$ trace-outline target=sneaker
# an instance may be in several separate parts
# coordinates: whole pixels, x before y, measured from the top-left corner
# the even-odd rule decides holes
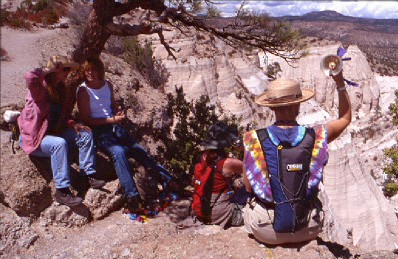
[[[141,210],[141,200],[139,196],[137,195],[138,196],[128,197],[127,200],[127,207],[129,210],[131,214],[137,214],[138,211]]]
[[[70,207],[76,206],[82,204],[83,200],[82,198],[74,196],[67,187],[63,189],[57,189],[55,195],[55,200],[59,203],[63,204]]]
[[[90,187],[94,189],[99,189],[103,187],[106,183],[104,180],[99,180],[95,178],[90,175],[89,177],[88,175],[88,182]]]

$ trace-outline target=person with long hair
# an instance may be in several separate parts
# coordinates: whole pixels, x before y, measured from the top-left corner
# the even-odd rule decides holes
[[[89,184],[91,188],[101,188],[106,182],[96,179],[95,158],[95,151],[91,129],[90,128],[72,120],[71,115],[74,103],[74,98],[68,98],[68,92],[65,83],[65,81],[72,69],[76,69],[80,66],[66,57],[57,55],[50,58],[47,64],[44,68],[37,68],[32,71],[26,73],[25,78],[28,91],[25,106],[18,119],[18,123],[20,130],[20,144],[23,150],[29,155],[40,157],[51,157],[51,167],[56,187],[55,200],[58,202],[68,206],[76,206],[82,203],[82,198],[73,195],[69,188],[70,186],[70,173],[68,159],[68,150],[72,148],[78,148],[79,152],[79,158],[80,174],[87,176]]]
[[[122,111],[118,111],[115,103],[113,83],[105,79],[105,68],[103,62],[98,58],[89,58],[83,63],[82,67],[85,77],[85,81],[79,88],[77,94],[77,100],[78,108],[82,121],[93,129],[95,142],[98,148],[110,155],[114,163],[115,169],[127,200],[127,207],[133,215],[141,208],[143,203],[134,180],[131,167],[128,158],[133,158],[148,170],[157,180],[163,187],[163,191],[170,191],[171,184],[175,184],[174,177],[172,177],[168,170],[154,160],[148,153],[120,124],[127,119],[126,114]]]

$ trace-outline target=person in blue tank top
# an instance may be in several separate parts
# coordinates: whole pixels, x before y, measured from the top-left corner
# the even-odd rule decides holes
[[[305,127],[298,124],[297,119],[300,109],[300,103],[311,99],[314,95],[314,91],[300,88],[300,83],[294,80],[280,78],[269,83],[265,92],[256,97],[255,101],[258,105],[268,107],[274,112],[276,120],[274,124],[264,129],[250,131],[244,134],[244,182],[247,191],[253,193],[253,198],[244,209],[245,230],[260,242],[275,245],[290,243],[298,243],[314,239],[322,230],[323,219],[316,199],[323,169],[327,162],[328,156],[327,146],[341,134],[351,122],[351,105],[346,89],[342,72],[332,77],[336,84],[339,102],[338,108],[339,112],[338,118],[323,125],[316,125],[312,127]]]
[[[77,102],[79,111],[82,121],[93,129],[94,137],[95,142],[98,148],[110,155],[114,163],[115,169],[127,200],[127,207],[133,215],[140,209],[143,202],[139,194],[136,183],[134,180],[131,167],[128,158],[133,158],[144,167],[148,172],[153,173],[155,178],[161,183],[165,192],[170,190],[171,185],[175,185],[174,177],[172,177],[168,170],[154,160],[148,153],[121,125],[127,118],[125,112],[117,111],[112,83],[105,79],[105,68],[103,62],[98,58],[89,58],[84,63],[82,67],[85,75],[85,81],[79,88],[77,92]]]

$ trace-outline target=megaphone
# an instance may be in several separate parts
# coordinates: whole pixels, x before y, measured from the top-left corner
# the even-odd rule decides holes
[[[337,55],[327,55],[321,60],[320,67],[323,73],[327,76],[334,76],[338,74],[342,71],[343,63],[343,62],[342,58]]]

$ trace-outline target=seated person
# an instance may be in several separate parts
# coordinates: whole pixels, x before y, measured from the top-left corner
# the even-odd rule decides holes
[[[243,219],[242,210],[243,206],[232,201],[234,189],[232,183],[234,176],[240,176],[243,171],[243,165],[242,161],[236,158],[232,158],[228,157],[224,149],[230,146],[228,139],[219,141],[211,139],[201,143],[202,150],[201,162],[196,164],[194,175],[194,185],[195,191],[193,198],[192,208],[198,220],[206,224],[216,224],[226,228],[233,226],[239,226],[243,225]],[[213,125],[209,131],[215,128]]]
[[[327,162],[328,156],[327,145],[339,136],[351,121],[351,107],[348,94],[345,88],[342,72],[332,77],[337,85],[339,101],[339,118],[324,125],[317,125],[313,127],[300,126],[296,121],[300,108],[300,103],[314,97],[314,92],[310,90],[301,90],[299,82],[287,79],[278,79],[270,83],[264,93],[256,98],[256,103],[262,106],[270,107],[275,114],[276,121],[273,125],[261,130],[247,132],[244,136],[244,159],[245,173],[244,182],[247,190],[255,195],[255,199],[248,203],[244,209],[244,218],[246,231],[260,242],[275,245],[289,243],[298,243],[314,239],[322,231],[323,221],[320,202],[317,198],[319,184],[322,178],[323,169]]]
[[[84,63],[82,67],[85,75],[85,81],[79,88],[77,94],[77,99],[78,107],[81,118],[85,124],[89,125],[93,130],[95,142],[98,148],[103,150],[112,157],[117,175],[122,186],[124,193],[127,198],[127,206],[131,213],[135,214],[140,209],[142,201],[135,182],[133,178],[132,172],[128,158],[133,158],[142,165],[162,184],[164,192],[169,190],[171,184],[174,184],[174,179],[166,169],[155,161],[141,145],[134,139],[130,135],[120,124],[126,119],[126,115],[122,112],[116,110],[112,83],[105,79],[105,68],[103,62],[98,58],[89,58]]]
[[[69,206],[76,206],[82,203],[83,199],[72,194],[70,190],[70,176],[68,158],[68,151],[73,147],[79,150],[79,159],[80,173],[87,176],[90,187],[98,189],[105,185],[105,181],[96,179],[95,156],[95,151],[91,129],[79,123],[75,123],[71,118],[71,113],[74,103],[70,101],[75,98],[68,98],[68,90],[65,85],[65,81],[72,69],[77,69],[80,65],[63,56],[58,55],[52,57],[48,62],[47,66],[43,68],[38,68],[26,73],[25,78],[28,91],[25,106],[18,119],[18,123],[20,131],[20,144],[23,150],[29,155],[40,157],[51,157],[51,166],[56,188],[55,200],[60,203]],[[70,122],[68,127],[67,120]]]

